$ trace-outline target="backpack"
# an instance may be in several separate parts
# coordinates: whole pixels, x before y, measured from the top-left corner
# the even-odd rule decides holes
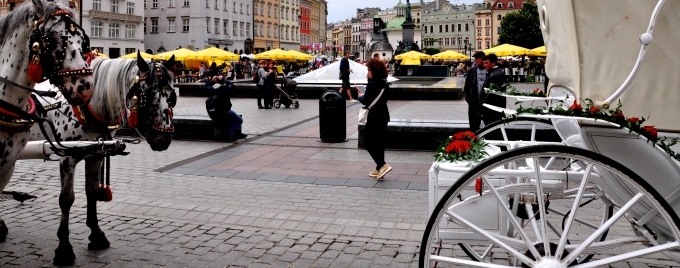
[[[260,79],[259,79],[258,75],[259,69],[258,67],[257,71],[253,72],[252,75],[252,81],[257,84],[258,84]]]

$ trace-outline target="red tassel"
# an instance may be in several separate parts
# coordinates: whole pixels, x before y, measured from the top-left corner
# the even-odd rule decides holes
[[[110,186],[108,185],[99,184],[98,190],[97,193],[97,200],[100,201],[107,202],[112,201],[112,192]]]
[[[43,69],[39,61],[39,57],[36,55],[33,60],[30,61],[28,69],[28,74],[29,80],[35,83],[39,83],[43,81]]]
[[[138,124],[138,119],[137,112],[133,110],[134,111],[131,111],[130,115],[129,115],[127,123],[129,127],[133,128],[137,128]]]

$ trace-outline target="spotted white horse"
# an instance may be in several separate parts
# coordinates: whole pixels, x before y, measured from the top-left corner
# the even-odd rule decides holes
[[[95,90],[88,105],[72,106],[63,101],[46,98],[39,100],[44,107],[55,107],[57,103],[62,108],[46,111],[47,117],[56,127],[57,131],[55,139],[61,141],[94,141],[111,137],[115,134],[115,131],[128,123],[136,126],[144,136],[153,150],[162,151],[169,147],[174,129],[172,125],[172,109],[176,103],[177,96],[172,86],[172,75],[165,66],[156,62],[148,63],[138,55],[138,59],[106,59],[98,58],[92,61]],[[68,222],[70,208],[75,199],[73,181],[76,166],[81,160],[85,160],[87,211],[86,225],[91,229],[88,248],[92,250],[109,248],[109,242],[98,224],[96,203],[101,197],[99,183],[102,178],[102,164],[105,159],[105,155],[85,153],[60,157],[61,194],[59,198],[62,215],[58,231],[59,245],[55,252],[54,263],[58,265],[72,265],[76,257],[68,238],[69,234]],[[31,140],[46,140],[39,131],[32,131]],[[174,62],[174,57],[164,64],[171,66]]]
[[[25,2],[0,18],[0,192],[4,189],[11,177],[20,151],[24,148],[29,138],[29,130],[33,123],[31,114],[26,112],[25,106],[33,107],[30,95],[35,83],[41,82],[45,79],[58,88],[70,103],[78,105],[88,102],[92,94],[92,76],[84,54],[90,53],[89,40],[85,32],[73,19],[74,11],[68,7],[67,1],[32,0]],[[4,220],[0,219],[0,241],[4,241],[8,232]]]

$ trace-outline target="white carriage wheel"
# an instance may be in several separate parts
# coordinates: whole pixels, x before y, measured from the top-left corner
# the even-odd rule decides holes
[[[680,220],[671,207],[649,184],[631,170],[615,161],[593,152],[578,148],[552,145],[522,147],[499,154],[480,163],[461,176],[455,184],[444,194],[434,210],[428,222],[421,245],[419,263],[420,267],[432,266],[436,262],[438,267],[456,266],[477,267],[513,267],[526,265],[533,267],[595,267],[654,254],[655,264],[668,260],[667,266],[677,265],[672,258],[664,256],[672,250],[680,250]],[[455,228],[474,235],[473,242],[467,242],[470,247],[485,250],[485,260],[470,259],[464,252],[456,252],[460,237],[459,233],[451,232]],[[544,169],[539,163],[552,158],[577,160],[584,168],[567,175],[564,171]],[[612,203],[616,208],[612,216],[590,214],[578,206],[592,198]],[[534,215],[524,226],[508,204],[510,195],[529,202],[533,201],[538,211],[534,212],[534,206],[523,206],[529,215]],[[479,221],[479,215],[489,219],[494,212],[499,216],[496,226],[506,226],[509,231],[487,231],[488,220]],[[478,178],[484,183],[482,194],[463,193],[469,185],[475,185]],[[564,218],[556,210],[576,212],[568,215],[564,230],[556,230]],[[578,263],[578,259],[595,253],[594,261]],[[479,205],[485,202],[495,202],[497,211]],[[598,241],[604,232],[609,232],[606,240]],[[511,164],[519,165],[517,169],[504,169]],[[582,217],[583,223],[575,219],[587,214],[592,218]],[[640,219],[645,219],[646,223],[638,225]],[[601,224],[603,217],[608,218]]]
[[[282,103],[278,100],[274,100],[274,104],[273,102],[274,108],[278,108],[276,109],[280,108],[281,104]]]

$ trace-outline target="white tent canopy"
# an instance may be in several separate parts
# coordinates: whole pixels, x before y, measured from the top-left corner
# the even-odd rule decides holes
[[[293,79],[298,83],[303,84],[341,84],[342,81],[339,78],[339,70],[340,60],[321,68]],[[353,71],[350,75],[350,84],[367,84],[367,78],[368,71],[367,67],[350,60],[350,67]],[[391,76],[388,77],[388,82],[393,82],[399,80]]]

